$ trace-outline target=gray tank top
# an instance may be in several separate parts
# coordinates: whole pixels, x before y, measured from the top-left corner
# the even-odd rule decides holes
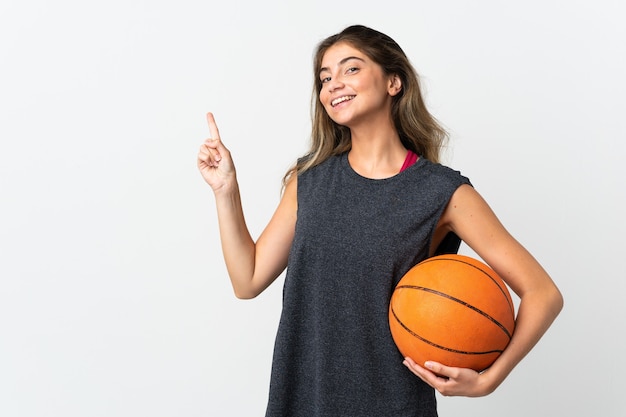
[[[437,416],[435,392],[401,364],[403,359],[391,337],[388,321],[388,307],[392,291],[399,280],[410,268],[428,256],[431,239],[437,223],[454,191],[469,180],[456,171],[421,158],[409,168],[388,179],[374,180],[360,176],[351,168],[345,152],[298,176],[298,210],[295,236],[289,257],[283,292],[283,307],[274,350],[267,417],[326,417]],[[460,242],[459,238],[450,234],[445,241],[448,252],[457,252]]]

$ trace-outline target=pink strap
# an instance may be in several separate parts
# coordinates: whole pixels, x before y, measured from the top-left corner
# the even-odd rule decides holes
[[[418,155],[413,152],[414,151],[408,150],[407,155],[403,164],[400,170],[400,172],[404,171],[406,169],[416,162],[418,159]]]

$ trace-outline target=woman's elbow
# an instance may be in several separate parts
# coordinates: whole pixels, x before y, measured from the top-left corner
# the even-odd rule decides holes
[[[564,306],[564,298],[561,292],[558,288],[559,287],[554,286],[553,289],[551,298],[552,302],[551,303],[554,313],[555,317],[561,312]]]
[[[256,291],[249,289],[241,289],[233,288],[233,291],[236,298],[242,300],[248,300],[256,298],[260,293],[260,291]]]

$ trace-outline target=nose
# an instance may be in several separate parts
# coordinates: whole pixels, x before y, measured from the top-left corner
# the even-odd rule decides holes
[[[331,93],[339,89],[343,88],[344,85],[339,78],[333,77],[328,82],[326,87]]]

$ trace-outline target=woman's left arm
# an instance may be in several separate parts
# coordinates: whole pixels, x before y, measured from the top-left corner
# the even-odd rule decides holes
[[[404,364],[423,380],[446,396],[483,396],[491,393],[499,386],[513,369],[529,352],[546,332],[561,310],[563,305],[562,295],[548,274],[531,254],[516,240],[508,232],[485,201],[474,188],[468,185],[462,185],[454,193],[439,223],[438,227],[455,233],[481,258],[500,275],[507,284],[520,298],[514,334],[507,347],[490,368],[480,373],[468,369],[449,367],[433,362],[426,362],[427,370],[408,358]]]

